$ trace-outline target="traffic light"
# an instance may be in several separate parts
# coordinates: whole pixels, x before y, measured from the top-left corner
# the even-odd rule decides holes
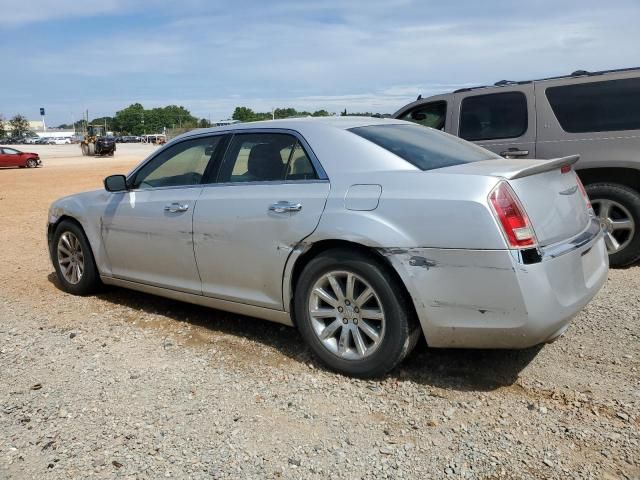
[[[41,116],[45,116],[45,108],[41,107],[40,110],[40,114]]]

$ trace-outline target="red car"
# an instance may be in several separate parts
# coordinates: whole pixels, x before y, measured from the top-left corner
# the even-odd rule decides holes
[[[4,147],[0,147],[0,168],[5,167],[25,167],[34,168],[41,165],[42,163],[37,153],[22,152],[12,148]]]

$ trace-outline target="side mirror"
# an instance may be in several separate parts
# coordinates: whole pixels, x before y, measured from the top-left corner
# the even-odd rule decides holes
[[[128,190],[127,182],[125,175],[117,174],[119,175],[113,175],[109,176],[104,179],[104,185],[105,189],[109,192],[120,192]]]

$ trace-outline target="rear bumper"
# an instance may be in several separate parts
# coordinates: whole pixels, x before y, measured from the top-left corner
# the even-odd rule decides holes
[[[412,249],[387,255],[403,279],[412,297],[428,344],[433,347],[494,348],[524,348],[555,339],[565,331],[571,320],[596,294],[606,280],[608,271],[608,257],[599,225],[594,218],[587,229],[575,238],[542,251],[542,260],[532,264],[523,264],[518,252],[506,250],[478,250]]]

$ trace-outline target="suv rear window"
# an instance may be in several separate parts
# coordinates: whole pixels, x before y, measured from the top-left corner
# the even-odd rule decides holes
[[[350,131],[393,153],[422,170],[429,170],[467,163],[497,158],[502,158],[485,149],[448,134],[429,128],[416,125],[389,124],[391,125],[375,125],[352,128]]]
[[[551,87],[546,89],[546,95],[551,107],[561,126],[566,132],[575,133],[616,131],[640,129],[640,78],[633,78]]]
[[[467,97],[462,101],[459,137],[472,141],[514,138],[522,136],[526,132],[528,125],[526,97],[522,92],[505,92]]]

